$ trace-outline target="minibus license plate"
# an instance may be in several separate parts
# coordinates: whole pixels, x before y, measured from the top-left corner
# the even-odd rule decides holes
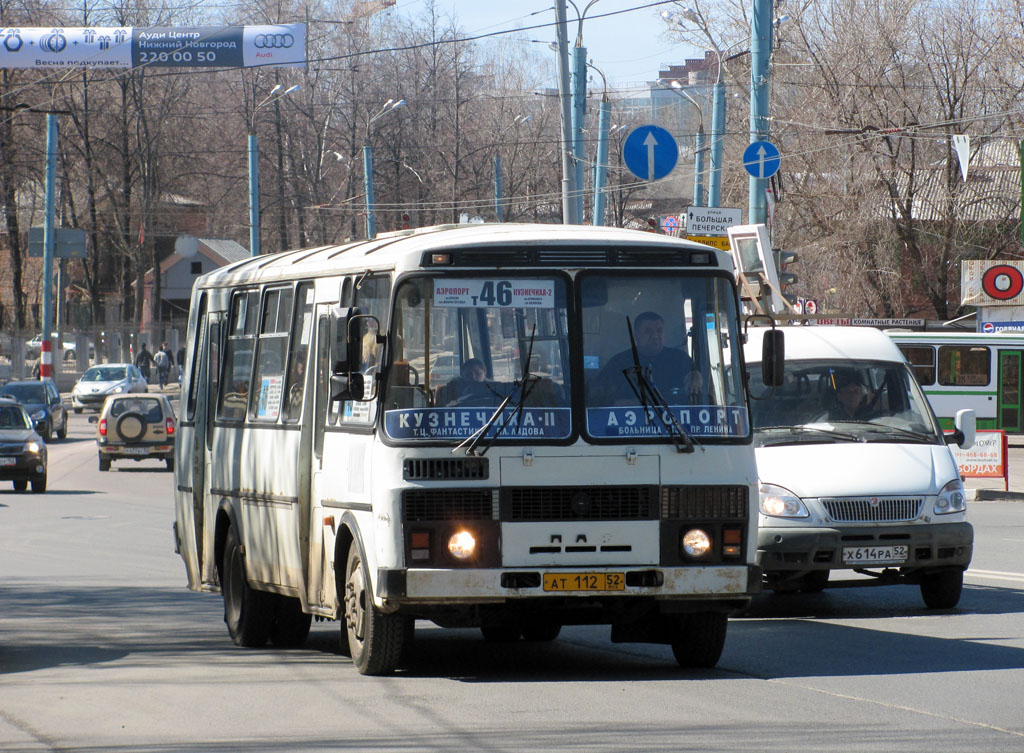
[[[544,573],[543,587],[545,591],[624,591],[624,574],[619,572],[573,572],[571,573]]]
[[[845,547],[842,551],[843,562],[847,564],[890,563],[901,563],[906,561],[908,554],[908,547],[904,545],[894,545],[892,546]]]

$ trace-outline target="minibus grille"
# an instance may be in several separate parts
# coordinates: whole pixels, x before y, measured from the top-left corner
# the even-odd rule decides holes
[[[502,520],[519,522],[530,521],[586,520],[644,520],[657,519],[657,486],[591,486],[583,487],[571,486],[567,487],[507,487],[502,490]]]
[[[489,467],[487,458],[426,458],[422,459],[405,459],[403,463],[403,479],[408,480],[480,480],[487,479],[489,475]]]
[[[451,520],[496,520],[498,511],[497,491],[487,488],[473,489],[407,489],[402,492],[403,518],[406,522],[442,521]]]
[[[749,507],[748,502],[750,492],[748,486],[664,486],[662,490],[662,503],[661,514],[662,519],[747,520]]]
[[[874,498],[821,499],[821,503],[829,517],[835,522],[890,522],[915,520],[920,514],[924,500],[920,498]]]

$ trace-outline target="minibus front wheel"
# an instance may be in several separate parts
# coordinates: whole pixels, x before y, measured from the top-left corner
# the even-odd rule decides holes
[[[407,630],[405,617],[398,614],[385,614],[374,606],[370,580],[366,566],[354,540],[350,545],[346,564],[343,597],[344,626],[353,663],[361,675],[389,675],[398,665],[402,656],[402,649]]]

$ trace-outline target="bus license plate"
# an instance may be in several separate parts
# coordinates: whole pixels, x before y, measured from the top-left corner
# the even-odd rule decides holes
[[[908,547],[904,545],[895,545],[891,546],[857,547],[844,547],[842,551],[843,563],[848,564],[891,563],[902,563],[906,561],[908,554]]]
[[[578,572],[570,573],[544,573],[543,591],[624,591],[624,574],[619,572],[602,572],[596,573]]]

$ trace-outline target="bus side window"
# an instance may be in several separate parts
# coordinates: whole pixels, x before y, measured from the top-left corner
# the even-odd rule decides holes
[[[241,421],[245,418],[256,333],[259,296],[257,290],[235,294],[232,300],[227,342],[223,362],[223,376],[220,384],[221,388],[218,398],[217,418],[222,420]]]
[[[292,306],[292,288],[268,289],[264,295],[263,312],[257,344],[254,389],[249,410],[251,418],[276,420],[280,414],[285,377],[285,365],[288,336],[291,324]]]
[[[990,382],[990,353],[989,348],[976,346],[962,345],[964,346],[942,346],[938,347],[939,384],[943,386],[987,386]]]
[[[305,371],[312,331],[313,315],[313,283],[302,283],[297,288],[295,317],[293,321],[289,356],[288,379],[285,386],[285,400],[284,421],[289,422],[298,421],[301,413],[305,386]]]
[[[931,346],[921,346],[899,345],[900,349],[911,366],[915,378],[921,386],[929,386],[935,384],[935,349]]]

